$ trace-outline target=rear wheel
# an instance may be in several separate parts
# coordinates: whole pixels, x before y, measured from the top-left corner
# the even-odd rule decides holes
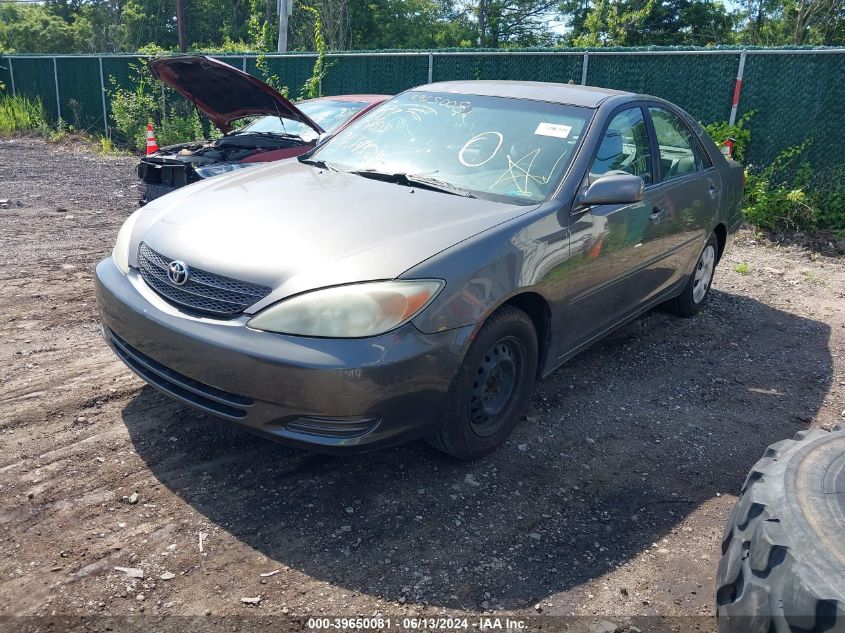
[[[489,317],[476,336],[450,389],[442,426],[428,441],[436,448],[456,458],[467,460],[479,458],[491,452],[505,440],[515,426],[533,391],[538,361],[538,343],[533,323],[526,313],[512,306],[504,306]]]
[[[715,235],[711,234],[700,255],[695,267],[681,293],[666,303],[666,308],[671,312],[682,317],[690,317],[695,315],[707,301],[712,282],[719,251],[718,241]]]

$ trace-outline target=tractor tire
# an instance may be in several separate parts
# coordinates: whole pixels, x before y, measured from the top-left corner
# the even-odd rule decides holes
[[[770,446],[748,475],[724,532],[721,557],[716,578],[716,604],[719,633],[845,632],[845,430],[841,425],[832,432],[816,429],[798,432],[792,440],[784,440]]]

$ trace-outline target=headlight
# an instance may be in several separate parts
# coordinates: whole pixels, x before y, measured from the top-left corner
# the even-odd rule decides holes
[[[125,274],[128,272],[129,265],[128,260],[130,242],[134,226],[141,211],[137,210],[124,222],[118,233],[115,245],[112,252],[112,258],[117,267]]]
[[[245,168],[255,166],[262,163],[226,163],[197,167],[194,168],[195,173],[201,178],[205,179],[225,173]]]
[[[335,338],[356,338],[378,335],[393,329],[407,322],[428,305],[445,284],[440,280],[398,280],[396,281],[372,282],[334,287],[310,292],[284,300],[265,309],[248,322],[248,326],[257,329],[294,335]]]

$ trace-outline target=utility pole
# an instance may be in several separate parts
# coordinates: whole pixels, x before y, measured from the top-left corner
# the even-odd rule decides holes
[[[277,0],[277,5],[279,17],[279,29],[277,51],[281,53],[287,51],[288,41],[288,28],[289,18],[292,13],[292,8],[293,0]]]
[[[478,20],[479,36],[478,45],[484,48],[486,24],[486,13],[487,9],[485,0],[479,0],[478,11]]]
[[[185,17],[185,0],[176,0],[177,27],[178,33],[178,40],[180,52],[184,53],[187,52]]]

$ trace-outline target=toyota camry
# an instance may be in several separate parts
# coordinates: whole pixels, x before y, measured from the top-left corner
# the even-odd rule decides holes
[[[409,90],[369,112],[305,155],[195,183],[154,201],[130,216],[119,232],[113,254],[97,266],[97,294],[106,339],[120,359],[152,386],[191,406],[265,436],[298,446],[333,452],[370,449],[422,438],[452,456],[468,460],[485,455],[504,441],[520,419],[536,381],[614,329],[661,303],[680,316],[691,317],[706,304],[714,271],[740,221],[743,170],[724,156],[693,118],[676,106],[658,98],[592,87],[544,83],[464,81],[432,84]]]

